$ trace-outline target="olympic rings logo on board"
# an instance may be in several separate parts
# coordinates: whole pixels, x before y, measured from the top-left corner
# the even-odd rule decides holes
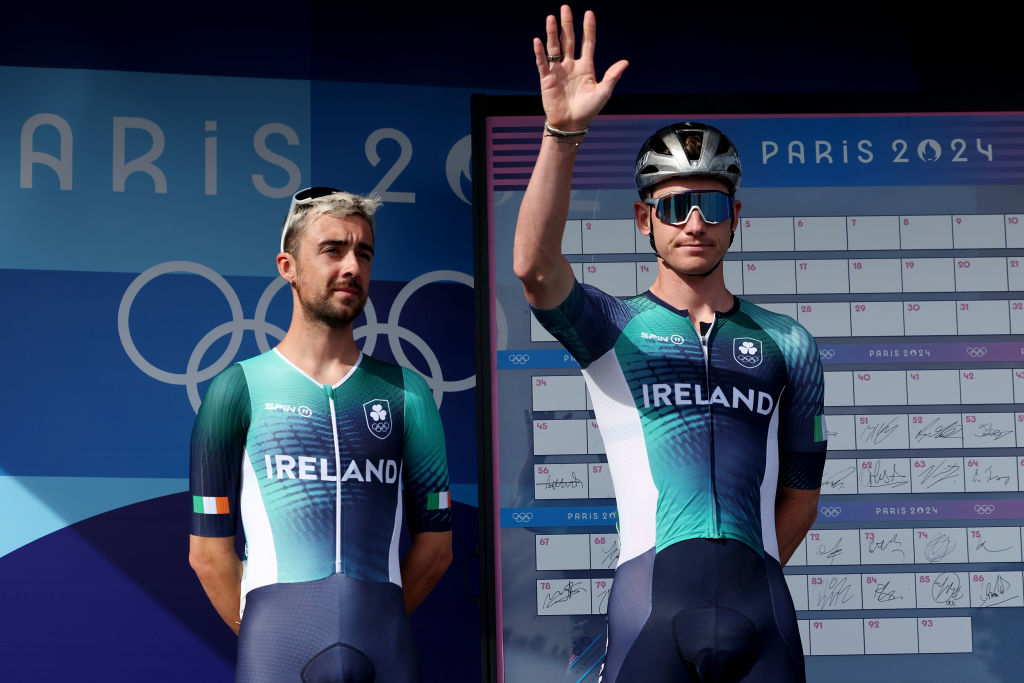
[[[513,512],[511,516],[514,522],[521,523],[526,523],[532,521],[534,516],[532,512]]]
[[[842,512],[842,508],[838,506],[822,506],[819,511],[821,515],[827,518],[835,518],[839,516]]]
[[[975,512],[981,515],[991,515],[995,510],[995,505],[991,504],[977,504],[973,506]]]
[[[835,357],[836,353],[835,349],[829,348],[824,349],[819,349],[819,358],[822,360],[831,360]]]
[[[118,309],[117,322],[119,336],[125,352],[135,365],[147,375],[163,383],[185,386],[192,409],[197,412],[201,401],[198,386],[233,364],[245,331],[253,331],[260,353],[272,348],[268,335],[281,340],[286,332],[265,319],[273,297],[288,284],[280,276],[271,281],[260,296],[252,318],[245,318],[238,295],[224,277],[209,267],[191,261],[170,261],[153,266],[137,276],[124,292]],[[215,327],[204,335],[189,354],[185,372],[180,373],[159,369],[143,356],[133,341],[130,326],[130,317],[135,299],[147,284],[158,277],[169,273],[189,273],[206,279],[221,292],[229,306],[232,319]],[[372,354],[380,335],[386,335],[393,357],[399,364],[410,368],[414,367],[399,342],[406,341],[414,347],[427,364],[429,373],[425,378],[433,393],[436,404],[440,407],[445,393],[468,390],[475,386],[475,374],[458,380],[446,380],[437,356],[421,336],[399,324],[401,313],[412,294],[426,285],[437,282],[455,282],[473,288],[473,277],[460,272],[451,270],[439,270],[420,275],[406,284],[394,299],[386,322],[379,322],[374,306],[368,297],[364,311],[367,323],[354,329],[355,340],[365,339],[362,351],[368,355]],[[200,367],[204,355],[212,345],[225,336],[229,336],[227,347],[217,359],[205,367]]]
[[[509,354],[508,359],[509,362],[514,365],[524,365],[528,362],[530,358],[529,354]]]
[[[967,355],[974,358],[981,358],[987,354],[987,347],[967,347],[966,350]]]

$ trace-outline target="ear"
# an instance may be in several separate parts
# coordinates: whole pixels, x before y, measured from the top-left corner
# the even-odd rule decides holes
[[[634,202],[634,218],[637,230],[642,234],[648,236],[651,231],[651,227],[650,212],[654,209],[640,201]]]
[[[280,276],[290,283],[294,281],[295,275],[295,266],[294,257],[290,254],[286,252],[280,252],[276,258],[276,264]]]
[[[733,214],[732,235],[731,240],[734,239],[736,231],[737,231],[740,225],[740,214],[742,207],[742,201],[735,200],[733,207]]]

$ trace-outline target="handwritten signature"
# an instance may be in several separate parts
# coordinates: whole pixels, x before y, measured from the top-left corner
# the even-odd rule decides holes
[[[993,606],[1005,603],[1018,597],[1017,595],[1008,595],[1007,593],[1011,588],[1011,584],[1000,575],[997,575],[997,579],[994,583],[990,582],[985,582],[981,594],[980,607]]]
[[[934,538],[928,541],[925,547],[925,557],[928,562],[936,563],[940,561],[954,551],[957,546],[955,541],[942,532]]]
[[[908,476],[897,471],[895,462],[889,468],[882,468],[879,461],[874,461],[871,468],[868,471],[868,481],[867,486],[874,488],[896,488],[906,485],[908,481]]]
[[[886,422],[867,426],[862,430],[861,435],[862,441],[866,442],[870,440],[873,444],[878,444],[885,440],[900,428],[899,415]]]
[[[954,438],[959,437],[962,433],[962,426],[959,421],[952,422],[946,425],[936,424],[941,422],[941,418],[935,418],[915,433],[915,438],[918,442],[926,438]]]
[[[877,602],[889,602],[897,600],[902,600],[903,596],[898,596],[895,591],[888,588],[892,582],[888,581],[883,584],[878,584],[874,591],[875,598]]]
[[[961,464],[952,460],[942,460],[934,464],[930,465],[926,468],[921,476],[921,482],[925,488],[932,488],[941,482],[958,476],[961,468]]]
[[[935,577],[931,590],[933,600],[938,603],[953,607],[959,606],[956,604],[961,601],[964,596],[961,584],[961,580],[957,574],[949,572],[945,572]]]
[[[574,471],[569,479],[560,478],[552,479],[549,474],[547,481],[539,482],[536,484],[547,489],[565,489],[582,487],[583,483],[578,477]]]
[[[993,473],[993,467],[991,465],[985,468],[986,477],[983,481],[980,471],[980,468],[974,467],[971,479],[972,483],[985,483],[996,482],[1001,485],[1006,486],[1010,483],[1010,475],[1001,475]]]
[[[570,600],[573,596],[587,591],[582,586],[584,582],[576,582],[569,580],[563,589],[552,592],[545,596],[543,604],[545,608]]]
[[[905,553],[902,547],[903,543],[898,539],[898,534],[894,533],[891,538],[884,538],[879,540],[871,539],[868,540],[868,553],[883,552],[890,552],[894,554],[898,553],[902,559],[905,558]]]
[[[816,554],[820,557],[826,558],[830,564],[835,564],[835,559],[843,554],[844,550],[840,547],[842,538],[840,536],[831,548],[824,544],[819,545],[816,550]]]
[[[974,435],[978,437],[992,437],[993,440],[998,440],[1012,433],[1012,430],[999,430],[991,423],[985,423],[979,426],[980,432]]]
[[[840,604],[844,604],[852,600],[855,596],[853,592],[853,587],[849,582],[845,576],[835,576],[829,578],[822,586],[820,594],[816,596],[818,609],[828,609]]]
[[[822,483],[822,487],[834,490],[846,489],[846,480],[856,473],[856,468],[852,466],[850,467],[841,469],[827,479],[823,479]]]

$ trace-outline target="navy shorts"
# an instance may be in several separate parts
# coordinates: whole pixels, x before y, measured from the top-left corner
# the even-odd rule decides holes
[[[360,581],[343,574],[336,574],[313,582],[271,584],[248,592],[239,638],[235,683],[415,683],[420,681],[418,662],[400,587],[392,583]]]
[[[656,554],[652,550],[621,565],[616,572],[609,603],[609,642],[601,683],[695,683],[699,682],[800,683],[806,681],[801,645],[793,604],[778,561],[768,555],[762,556],[741,542],[727,539],[692,539],[669,546]]]

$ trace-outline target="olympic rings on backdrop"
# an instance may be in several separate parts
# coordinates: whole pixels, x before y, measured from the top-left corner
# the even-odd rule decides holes
[[[511,516],[513,520],[518,523],[527,523],[533,520],[533,512],[513,512]]]
[[[529,354],[508,354],[508,360],[511,364],[516,365],[523,365],[528,362],[530,357]]]
[[[838,506],[823,506],[819,509],[819,513],[823,516],[827,518],[834,518],[839,516],[842,512],[842,508]]]
[[[819,349],[819,356],[821,360],[830,360],[834,358],[836,354],[835,349],[829,348]]]
[[[974,507],[974,511],[979,514],[984,515],[991,515],[995,510],[995,505],[991,504],[975,504]]]
[[[131,361],[147,375],[163,383],[185,386],[192,409],[197,411],[201,401],[198,389],[199,384],[210,379],[234,362],[245,331],[253,331],[258,349],[263,353],[271,348],[268,333],[280,341],[286,332],[265,319],[272,299],[288,283],[279,276],[270,282],[261,295],[252,319],[245,318],[239,298],[226,279],[209,267],[190,261],[171,261],[153,266],[136,277],[124,292],[118,309],[117,326],[122,345]],[[179,374],[158,368],[147,360],[137,348],[131,335],[130,314],[136,298],[143,287],[155,278],[170,273],[190,273],[208,280],[223,294],[231,312],[231,319],[217,326],[204,335],[189,354],[186,371]],[[425,379],[433,391],[436,404],[440,407],[444,393],[468,390],[475,386],[475,374],[459,380],[445,380],[438,357],[421,336],[399,324],[400,313],[411,295],[428,283],[450,281],[473,287],[472,277],[458,271],[442,270],[424,274],[407,283],[399,292],[391,307],[387,323],[379,323],[373,303],[368,298],[364,312],[367,322],[353,331],[357,340],[365,338],[363,351],[371,355],[380,334],[386,335],[396,361],[407,367],[413,367],[398,340],[410,342],[423,357],[430,373]],[[230,334],[227,347],[220,357],[204,368],[200,367],[204,354],[216,341]]]
[[[987,351],[987,347],[966,347],[966,353],[970,356],[974,358],[980,358],[986,355]]]

